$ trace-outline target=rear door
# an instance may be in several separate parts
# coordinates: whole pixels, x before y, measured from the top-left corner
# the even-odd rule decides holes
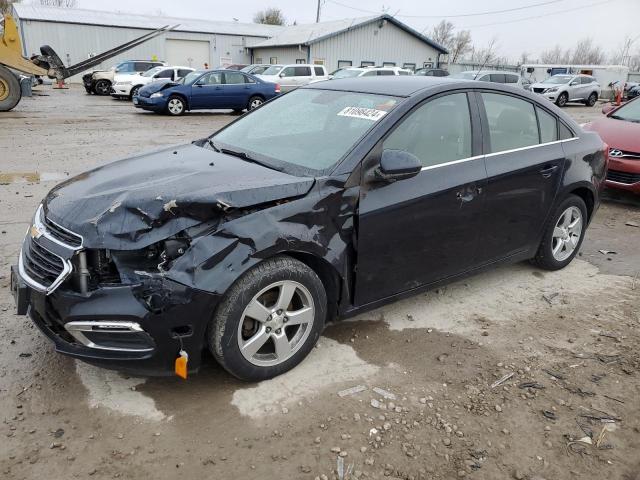
[[[249,91],[250,86],[246,83],[244,75],[237,71],[226,71],[224,74],[224,79],[222,105],[225,108],[245,108],[248,103]]]
[[[551,207],[560,183],[564,161],[564,152],[558,138],[557,118],[548,111],[522,98],[504,93],[483,92],[477,94],[483,125],[484,147],[488,180],[486,191],[486,212],[480,242],[479,255],[484,264],[512,255],[537,248],[540,232]]]
[[[357,263],[355,298],[357,304],[362,305],[428,284],[473,268],[477,262],[477,241],[483,217],[483,190],[486,180],[484,161],[480,153],[482,143],[477,107],[469,98],[466,92],[445,94],[428,100],[410,111],[389,134],[385,136],[366,159],[359,203]],[[417,176],[390,183],[379,182],[369,173],[377,166],[382,150],[405,150],[418,157],[425,166]]]
[[[224,101],[223,80],[221,72],[212,72],[204,75],[193,84],[191,88],[191,94],[190,107],[200,109],[209,109],[224,108]]]

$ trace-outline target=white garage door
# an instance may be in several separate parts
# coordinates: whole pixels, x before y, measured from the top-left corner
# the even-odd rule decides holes
[[[210,57],[209,41],[182,40],[174,39],[166,39],[166,60],[170,65],[187,66],[197,69],[203,69],[205,63],[211,66]]]

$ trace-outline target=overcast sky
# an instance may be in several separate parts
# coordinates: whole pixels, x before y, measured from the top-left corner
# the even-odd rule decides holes
[[[579,39],[591,37],[608,52],[621,48],[625,35],[636,36],[633,51],[640,51],[640,0],[490,0],[455,0],[437,2],[421,0],[386,0],[385,4],[364,0],[322,0],[321,21],[364,16],[384,10],[420,31],[427,29],[445,17],[459,28],[470,29],[475,46],[484,47],[494,36],[498,40],[499,54],[516,61],[525,50],[535,57],[543,50],[552,48],[557,44],[570,47]],[[234,1],[172,0],[78,0],[78,7],[83,8],[146,14],[164,14],[170,16],[205,19],[250,22],[255,12],[267,6],[273,6],[281,9],[289,22],[310,23],[315,21],[317,0],[238,0]],[[467,16],[463,15],[505,10],[522,8],[516,11]]]

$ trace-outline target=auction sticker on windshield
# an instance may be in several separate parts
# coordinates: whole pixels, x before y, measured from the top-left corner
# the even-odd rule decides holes
[[[380,110],[368,108],[358,107],[347,107],[337,113],[338,116],[342,116],[356,118],[365,119],[373,121],[377,121],[383,117],[387,112]]]

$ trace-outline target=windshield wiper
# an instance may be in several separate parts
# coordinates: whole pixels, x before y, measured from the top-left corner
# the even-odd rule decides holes
[[[242,151],[235,151],[227,148],[223,148],[216,146],[212,139],[208,139],[208,142],[211,146],[216,152],[225,154],[237,157],[242,159],[248,162],[257,164],[264,167],[277,171],[281,172],[281,169],[270,164],[256,159],[252,157],[247,153]]]
[[[621,120],[628,120],[623,117],[616,115],[610,115],[609,119],[610,118]]]

